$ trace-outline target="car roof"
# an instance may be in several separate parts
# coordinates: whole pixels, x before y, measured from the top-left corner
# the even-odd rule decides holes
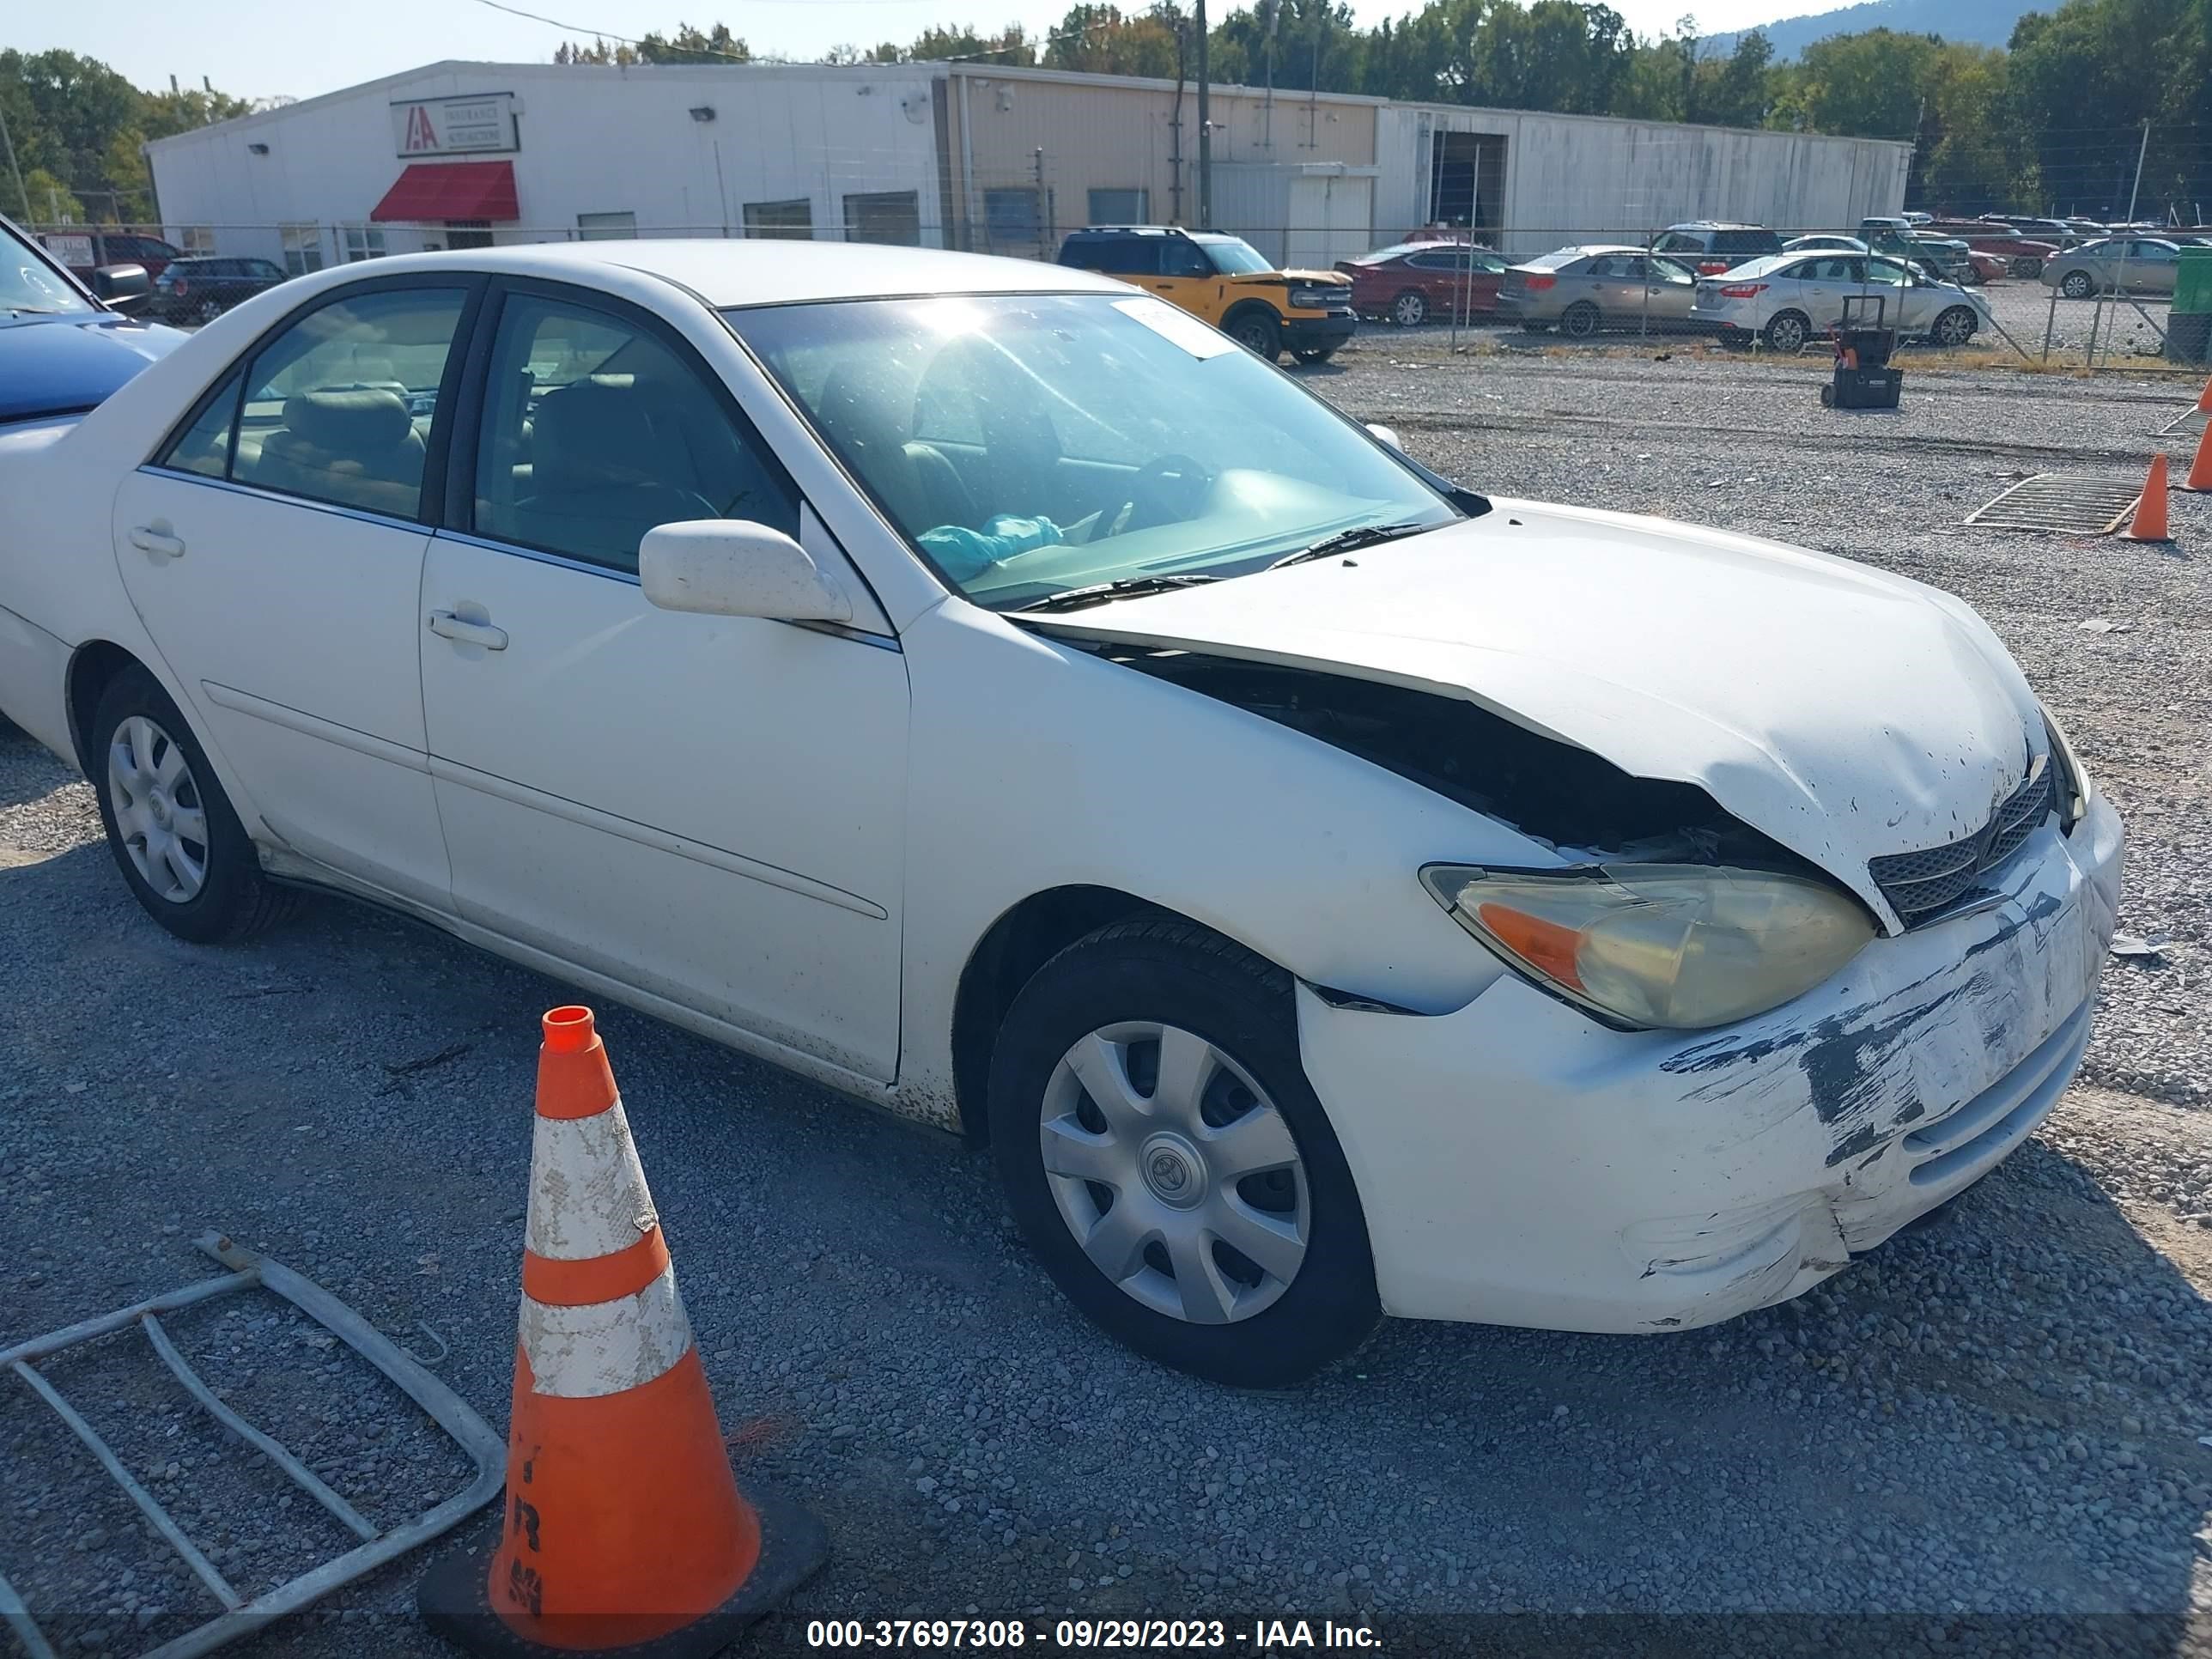
[[[938,294],[1095,291],[1127,295],[1127,284],[1073,267],[963,252],[856,243],[703,238],[536,244],[390,257],[337,269],[353,275],[384,276],[421,271],[459,270],[588,282],[596,269],[611,266],[651,274],[690,291],[715,308]]]

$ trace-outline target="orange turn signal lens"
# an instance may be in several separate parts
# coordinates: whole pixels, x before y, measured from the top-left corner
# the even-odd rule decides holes
[[[1555,923],[1492,901],[1477,904],[1476,914],[1481,923],[1502,945],[1542,974],[1568,988],[1577,990],[1583,988],[1577,962],[1577,951],[1582,939],[1581,930]]]

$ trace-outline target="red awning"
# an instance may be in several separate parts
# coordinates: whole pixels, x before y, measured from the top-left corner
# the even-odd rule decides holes
[[[418,163],[407,165],[394,185],[373,210],[370,217],[374,222],[515,221],[520,217],[512,162],[495,161]]]

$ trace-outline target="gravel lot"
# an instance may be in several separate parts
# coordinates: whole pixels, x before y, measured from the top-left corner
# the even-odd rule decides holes
[[[2211,582],[2212,503],[2177,494],[2171,548],[1962,529],[1958,520],[2027,471],[2139,475],[2184,394],[2173,382],[1910,369],[1902,410],[1852,416],[1820,409],[1812,364],[1753,362],[1686,346],[1449,354],[1437,336],[1373,333],[1308,379],[1353,415],[1395,424],[1416,453],[1478,488],[1702,520],[1849,554],[1957,591],[1984,610],[2064,720],[2132,832],[2123,927],[2152,953],[2113,963],[2083,1079],[2033,1142],[1952,1207],[1795,1304],[1680,1338],[1612,1339],[1392,1322],[1357,1358],[1298,1395],[1241,1395],[1136,1362],[1081,1325],[1009,1233],[985,1159],[635,1015],[604,1012],[605,1035],[744,1473],[797,1488],[830,1522],[836,1558],[765,1640],[795,1646],[809,1613],[1369,1614],[1399,1650],[1489,1640],[1775,1651],[1798,1642],[1874,1650],[2211,1652],[2212,1490],[2212,1127]],[[11,729],[0,733],[0,1243],[14,1263],[0,1345],[203,1275],[191,1237],[215,1225],[309,1273],[426,1359],[496,1426],[506,1415],[538,1014],[562,988],[403,922],[325,900],[253,946],[207,951],[173,942],[140,915],[111,866],[85,785]],[[213,1611],[38,1405],[19,1389],[0,1417],[0,1570],[78,1650],[134,1650]],[[258,1298],[208,1305],[173,1328],[211,1380],[381,1521],[461,1483],[436,1437],[278,1303]],[[52,1370],[242,1586],[262,1589],[344,1537],[201,1422],[134,1339],[116,1339]],[[416,1557],[240,1649],[256,1655],[441,1654],[411,1620]],[[1473,1626],[1449,1614],[1705,1614],[1699,1626]]]

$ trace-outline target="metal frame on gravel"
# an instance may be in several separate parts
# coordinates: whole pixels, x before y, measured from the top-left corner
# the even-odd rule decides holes
[[[47,1402],[226,1610],[223,1613],[144,1655],[143,1659],[184,1659],[201,1655],[283,1617],[446,1531],[495,1497],[504,1480],[505,1443],[460,1397],[330,1292],[295,1272],[211,1231],[196,1241],[201,1249],[232,1271],[1,1351],[0,1363]],[[226,1293],[262,1288],[288,1300],[373,1364],[419,1406],[472,1459],[476,1476],[465,1488],[403,1526],[384,1531],[368,1521],[281,1444],[222,1402],[173,1345],[157,1317]],[[190,1395],[228,1429],[271,1461],[363,1542],[358,1547],[249,1601],[231,1586],[89,1425],[35,1368],[34,1362],[135,1323]],[[13,1630],[31,1659],[56,1659],[55,1650],[5,1578],[0,1577],[0,1621]]]

